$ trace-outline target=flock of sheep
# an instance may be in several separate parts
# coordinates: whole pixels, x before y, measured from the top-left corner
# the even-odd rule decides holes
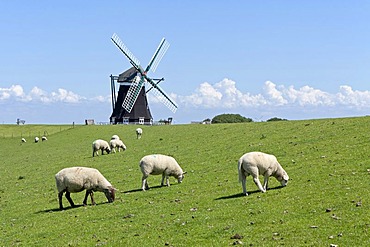
[[[39,137],[36,136],[34,139],[34,142],[37,143],[39,142]],[[42,136],[41,139],[43,141],[47,141],[47,137],[46,136]],[[25,138],[21,138],[21,142],[24,143],[26,143],[27,142]]]
[[[113,202],[115,198],[115,189],[111,184],[97,169],[85,167],[72,167],[65,168],[58,172],[55,176],[58,193],[59,207],[62,211],[63,208],[62,199],[64,193],[71,206],[76,206],[70,196],[70,193],[75,193],[87,190],[83,201],[83,205],[87,205],[87,199],[90,194],[92,205],[96,204],[93,197],[93,192],[98,191],[104,193],[109,203]],[[246,188],[246,177],[251,175],[255,184],[261,192],[265,192],[268,188],[268,180],[270,176],[274,177],[280,182],[282,186],[286,186],[289,180],[289,176],[279,163],[274,155],[258,152],[250,152],[243,155],[238,161],[238,168],[239,180],[242,184],[243,194],[248,195]],[[186,174],[174,158],[166,155],[158,154],[152,154],[143,157],[139,162],[139,166],[142,173],[142,191],[149,189],[147,179],[149,175],[162,175],[161,185],[170,186],[169,177],[174,176],[180,184]],[[126,147],[117,135],[113,135],[109,143],[100,139],[93,142],[92,146],[93,152],[93,158],[97,154],[100,149],[102,153],[115,152],[115,149],[119,150],[126,150]],[[142,128],[136,129],[137,138],[140,139],[142,135]],[[265,176],[263,186],[259,179],[259,175]]]

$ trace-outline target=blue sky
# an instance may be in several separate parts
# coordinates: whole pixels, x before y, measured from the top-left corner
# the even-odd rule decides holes
[[[155,121],[172,116],[175,123],[187,123],[208,118],[224,113],[237,113],[259,122],[274,117],[297,119],[360,116],[369,114],[370,110],[370,61],[370,16],[370,3],[366,1],[214,1],[208,0],[198,1],[20,1],[0,1],[0,105],[1,109],[0,123],[15,123],[17,118],[25,119],[27,123],[83,123],[84,119],[94,119],[98,122],[108,122],[111,111],[109,74],[120,74],[131,65],[110,40],[113,33],[117,33],[134,55],[146,66],[163,36],[172,44],[152,77],[166,79],[160,86],[180,105],[175,115],[149,93],[149,103]]]

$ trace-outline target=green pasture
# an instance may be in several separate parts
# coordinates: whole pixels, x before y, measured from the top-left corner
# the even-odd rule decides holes
[[[370,246],[370,117],[250,123],[234,124],[151,126],[144,126],[142,139],[136,139],[135,126],[119,125],[92,126],[16,125],[0,125],[0,246],[230,246],[237,243],[246,246],[328,246],[332,244],[340,246]],[[95,192],[96,206],[81,206],[84,192],[70,195],[78,207],[70,208],[67,200],[63,198],[65,210],[59,211],[54,175],[63,168],[71,166],[84,166],[96,168],[118,189],[114,203],[108,203],[103,193]],[[260,151],[275,155],[291,178],[287,187],[281,188],[275,178],[270,178],[270,189],[265,193],[259,192],[250,177],[246,178],[249,196],[241,196],[242,188],[238,181],[237,161],[245,152]],[[171,177],[171,187],[160,187],[161,176],[149,176],[148,181],[151,190],[141,192],[141,174],[138,164],[143,155],[159,153],[174,156],[187,173],[183,183],[179,184]],[[92,157],[91,143],[96,139],[109,140],[113,134],[118,134],[127,146],[126,152]],[[48,142],[33,143],[33,137],[47,134]],[[27,138],[27,143],[21,143],[21,137]]]

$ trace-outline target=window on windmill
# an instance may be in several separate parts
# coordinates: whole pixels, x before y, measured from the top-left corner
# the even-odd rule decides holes
[[[140,117],[139,120],[139,124],[142,125],[144,124],[144,117]]]

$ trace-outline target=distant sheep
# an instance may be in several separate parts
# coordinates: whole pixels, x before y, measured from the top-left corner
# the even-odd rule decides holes
[[[103,156],[104,152],[105,150],[109,155],[110,151],[111,151],[110,146],[107,141],[99,139],[97,140],[95,140],[92,145],[93,153],[93,157],[96,155],[94,154],[99,155],[98,152],[100,149]]]
[[[118,150],[119,153],[121,148],[123,151],[126,150],[126,146],[125,145],[122,141],[123,140],[116,139],[112,139],[112,141],[111,139],[109,143],[110,145],[111,151],[115,153],[116,153],[116,147]]]
[[[242,184],[243,194],[248,195],[246,188],[246,178],[248,175],[252,175],[254,183],[255,183],[261,192],[265,192],[268,188],[268,180],[270,176],[274,176],[281,184],[282,186],[286,186],[289,180],[289,176],[279,163],[274,155],[272,155],[260,152],[251,152],[245,154],[239,159],[238,164],[239,182],[243,183]],[[264,175],[264,182],[262,187],[259,179],[259,175]]]
[[[47,141],[48,140],[46,136],[42,136],[41,140],[42,138],[42,141]]]
[[[111,140],[120,140],[120,137],[117,135],[113,135],[111,138]]]
[[[149,155],[145,156],[141,159],[139,164],[142,174],[143,174],[142,179],[142,190],[144,191],[149,188],[147,181],[148,175],[158,175],[162,174],[162,179],[161,186],[165,185],[164,184],[164,179],[166,179],[166,185],[170,187],[169,179],[169,175],[174,177],[178,180],[178,184],[182,182],[185,173],[174,158],[169,156],[158,154]]]
[[[137,139],[140,139],[142,135],[142,131],[143,132],[141,128],[137,128],[136,131]]]
[[[26,139],[24,137],[23,139],[22,137],[21,142],[26,143]]]
[[[73,167],[69,168],[65,168],[58,172],[55,176],[56,181],[56,185],[58,190],[59,208],[62,210],[63,209],[62,198],[64,192],[66,193],[65,196],[69,202],[72,207],[76,206],[70,196],[70,193],[75,193],[80,192],[86,189],[85,197],[83,201],[83,205],[86,206],[87,204],[87,198],[90,194],[92,206],[96,204],[93,197],[93,192],[96,191],[103,192],[105,195],[109,203],[113,202],[115,198],[115,192],[116,190],[111,184],[97,169],[84,167]]]
[[[35,143],[38,143],[39,141],[39,137],[35,137],[34,140]]]

